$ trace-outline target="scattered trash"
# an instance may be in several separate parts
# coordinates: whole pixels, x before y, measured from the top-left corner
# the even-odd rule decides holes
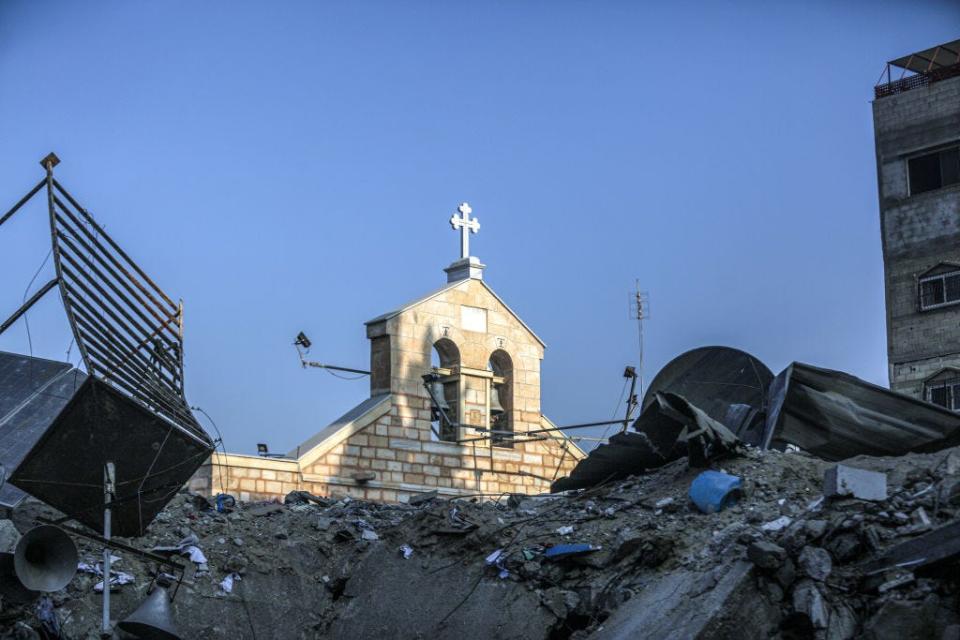
[[[656,501],[654,505],[656,509],[662,509],[666,507],[675,503],[674,497],[667,497]]]
[[[503,553],[503,549],[497,549],[485,558],[485,562],[487,565],[491,565],[497,562],[500,558]]]
[[[233,592],[234,583],[242,579],[239,573],[229,573],[220,583],[220,587],[223,592],[228,594]]]
[[[404,544],[399,547],[400,553],[404,559],[408,559],[412,556],[414,551],[412,547],[408,544]]]
[[[556,533],[562,536],[571,535],[574,531],[574,526],[562,526],[556,529]]]
[[[602,548],[600,547],[585,543],[575,543],[573,544],[567,544],[555,545],[547,549],[544,553],[544,557],[548,559],[555,559],[579,556],[598,551]]]
[[[704,471],[695,478],[689,489],[689,496],[700,511],[706,514],[711,514],[723,510],[736,502],[741,494],[741,478],[724,473],[715,471]]]
[[[510,574],[506,568],[504,562],[505,560],[504,549],[497,549],[485,558],[485,563],[489,566],[495,566],[498,570],[498,577],[501,579],[509,578]]]
[[[155,553],[168,554],[174,553],[186,556],[194,563],[198,565],[198,570],[206,570],[207,559],[203,552],[198,545],[199,540],[196,534],[191,533],[186,536],[176,545],[160,546],[155,546],[150,550]]]
[[[111,591],[116,591],[120,586],[134,582],[134,576],[129,573],[116,570],[111,567],[110,578],[110,585]],[[103,571],[101,563],[97,563],[79,562],[76,569],[80,572],[87,573],[103,578]],[[95,584],[93,588],[95,592],[102,593],[104,586],[104,581],[102,580]],[[111,555],[111,565],[119,563],[121,558]]]
[[[782,516],[774,520],[766,523],[760,527],[762,531],[774,532],[781,531],[791,524],[792,520],[789,516]]]
[[[219,513],[230,513],[236,506],[236,499],[231,495],[223,493],[219,493],[215,499],[216,511]]]

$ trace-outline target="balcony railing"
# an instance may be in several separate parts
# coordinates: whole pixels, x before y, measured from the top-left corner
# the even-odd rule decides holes
[[[875,97],[880,98],[899,94],[920,87],[925,87],[942,80],[960,76],[960,62],[949,66],[945,66],[890,82],[875,86]]]

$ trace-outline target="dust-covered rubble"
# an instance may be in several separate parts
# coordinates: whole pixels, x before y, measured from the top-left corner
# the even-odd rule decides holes
[[[887,498],[823,497],[824,475],[834,465],[803,454],[752,450],[714,464],[714,469],[742,479],[741,500],[715,514],[702,514],[688,499],[689,487],[700,471],[681,459],[649,474],[569,494],[448,499],[428,495],[416,504],[383,505],[342,498],[291,495],[286,503],[240,503],[220,513],[211,501],[182,492],[159,514],[144,537],[122,542],[168,554],[186,566],[173,603],[175,622],[184,638],[626,638],[707,638],[940,639],[958,633],[958,573],[955,558],[923,566],[882,566],[886,552],[960,518],[960,450],[886,458],[854,458],[843,464],[887,474]],[[0,625],[1,638],[65,637],[79,639],[98,638],[102,595],[93,589],[102,576],[80,571],[65,589],[43,597],[3,592]],[[160,566],[119,550],[113,569],[133,577],[130,583],[111,586],[113,620],[124,619],[142,602]],[[14,524],[23,533],[46,507],[30,501],[13,513]],[[78,538],[81,561],[96,568],[102,551],[96,544]]]

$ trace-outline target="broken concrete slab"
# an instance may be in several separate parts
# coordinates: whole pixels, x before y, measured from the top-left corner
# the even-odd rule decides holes
[[[866,574],[873,574],[893,568],[908,568],[914,571],[954,561],[960,558],[960,520],[956,520],[922,535],[906,541],[889,549],[879,558],[868,563],[865,567]]]
[[[885,474],[840,464],[827,469],[824,474],[824,483],[823,492],[825,497],[852,497],[863,500],[876,501],[882,501],[887,499],[887,479]]]
[[[930,598],[924,601],[888,600],[880,608],[867,622],[864,626],[864,637],[870,640],[924,640],[936,638],[936,603]]]
[[[720,620],[736,609],[732,604],[739,597],[750,591],[750,599],[757,599],[756,587],[750,577],[751,563],[735,561],[723,565],[712,572],[678,571],[662,576],[646,585],[640,592],[615,611],[594,637],[598,640],[624,640],[638,638],[657,638],[661,640],[685,640],[691,638],[717,638],[725,636],[715,634],[718,629]],[[705,591],[701,588],[706,579],[717,580],[712,588]],[[747,633],[744,638],[753,637]],[[758,633],[757,637],[766,637]]]
[[[554,615],[547,607],[541,606],[539,598],[534,591],[514,589],[510,580],[482,580],[482,569],[476,566],[465,567],[460,563],[444,568],[405,561],[391,548],[385,546],[377,548],[354,569],[347,583],[343,608],[325,636],[332,639],[383,638],[408,638],[427,637],[439,639],[484,638],[539,638],[544,636],[544,631],[555,623]],[[387,602],[382,596],[387,593],[392,594]]]

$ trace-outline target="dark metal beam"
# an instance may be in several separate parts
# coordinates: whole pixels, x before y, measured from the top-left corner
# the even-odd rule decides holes
[[[32,190],[19,201],[7,212],[0,218],[0,227],[36,194],[36,193],[40,191],[46,182],[46,179],[42,179]]]
[[[0,327],[0,334],[2,334],[25,313],[41,298],[54,287],[58,284],[58,278],[53,278],[40,289],[5,321]]]

